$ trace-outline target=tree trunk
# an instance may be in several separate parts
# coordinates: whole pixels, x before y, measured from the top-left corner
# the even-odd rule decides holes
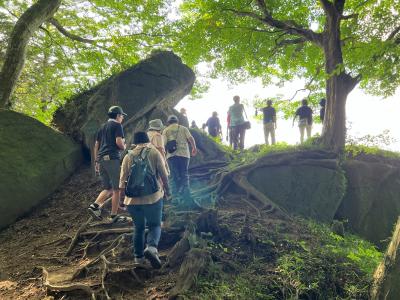
[[[24,65],[27,45],[31,37],[48,18],[54,15],[61,3],[61,0],[39,0],[39,1],[26,10],[18,20],[15,25],[11,34],[8,45],[3,66],[0,75],[0,108],[10,107],[10,99],[16,84]]]
[[[324,146],[336,152],[340,152],[344,148],[346,135],[346,112],[345,108],[348,95],[357,84],[358,80],[345,73],[343,62],[340,28],[340,18],[341,10],[333,7],[328,8],[327,19],[325,26],[323,42],[325,59],[325,70],[328,77],[326,81],[326,95],[327,101],[322,136],[322,142]]]

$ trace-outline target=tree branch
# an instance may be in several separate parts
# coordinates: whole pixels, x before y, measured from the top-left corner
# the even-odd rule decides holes
[[[296,35],[301,36],[310,41],[316,44],[322,48],[322,35],[311,30],[303,27],[292,20],[283,21],[275,19],[269,11],[264,0],[257,0],[257,5],[262,12],[265,17],[261,20],[270,26],[278,29],[285,30],[287,33]]]
[[[97,43],[97,41],[95,40],[84,38],[83,38],[68,31],[54,18],[51,18],[47,21],[51,24],[63,35],[67,37],[72,40],[78,41],[84,43],[92,44],[93,45]]]
[[[389,41],[395,38],[395,37],[400,31],[400,26],[399,26],[396,28],[391,32],[386,40],[387,41]]]

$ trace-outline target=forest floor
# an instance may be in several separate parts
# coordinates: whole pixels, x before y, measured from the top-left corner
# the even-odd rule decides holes
[[[372,271],[381,255],[369,244],[349,235],[345,238],[332,233],[329,228],[307,221],[286,216],[274,211],[260,209],[261,205],[254,199],[237,191],[223,194],[215,210],[175,214],[172,206],[167,204],[167,214],[160,243],[160,255],[164,265],[161,270],[154,270],[149,266],[135,266],[133,273],[127,269],[132,263],[131,235],[132,225],[119,226],[93,222],[88,225],[70,255],[66,256],[67,249],[80,226],[88,221],[87,207],[96,197],[101,189],[100,182],[91,176],[89,166],[84,166],[51,196],[46,203],[38,207],[28,215],[0,233],[0,299],[92,299],[86,288],[57,289],[57,285],[67,280],[91,287],[96,293],[97,299],[161,299],[176,298],[199,299],[287,299],[295,297],[302,299],[334,298],[341,299],[367,299]],[[173,258],[185,237],[188,244],[185,254],[172,263]],[[101,269],[102,252],[111,266],[121,263],[118,268]],[[100,266],[95,270],[81,267],[97,262]],[[90,232],[109,231],[117,230],[108,234],[96,234]],[[188,224],[195,224],[195,229],[190,231]],[[70,274],[79,273],[72,281]]]

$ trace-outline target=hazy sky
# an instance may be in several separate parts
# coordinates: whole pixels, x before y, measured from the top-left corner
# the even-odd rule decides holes
[[[230,87],[226,81],[216,79],[211,81],[211,85],[209,90],[201,99],[191,100],[186,97],[175,107],[179,110],[182,107],[186,108],[189,121],[195,120],[199,128],[211,115],[212,111],[217,111],[223,127],[224,139],[226,134],[226,114],[229,106],[233,104],[232,96],[239,95],[242,99],[246,99],[250,102],[257,95],[262,98],[272,97],[282,93],[285,98],[291,98],[295,91],[303,87],[301,82],[295,83],[288,83],[285,87],[280,89],[275,86],[271,86],[264,88],[259,80]],[[384,99],[367,95],[357,87],[349,95],[347,102],[347,122],[351,123],[351,128],[347,131],[350,136],[361,137],[368,134],[373,135],[379,135],[386,129],[390,130],[389,136],[396,140],[391,145],[387,146],[382,145],[382,148],[388,149],[396,151],[400,151],[400,128],[398,124],[400,110],[399,91],[395,96]],[[277,142],[284,141],[291,144],[299,143],[299,134],[297,126],[292,127],[292,120],[285,120],[279,117],[278,111],[278,127],[276,133]],[[252,106],[247,106],[246,110],[252,124],[252,128],[246,132],[245,146],[248,147],[257,144],[264,143],[262,122],[253,119],[254,109]],[[313,133],[320,133],[322,126],[319,124],[313,124]],[[304,95],[298,94],[295,99],[300,101]],[[314,114],[319,114],[319,111],[315,111]]]

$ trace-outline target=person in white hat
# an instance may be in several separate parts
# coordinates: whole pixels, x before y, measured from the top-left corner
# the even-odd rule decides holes
[[[160,152],[162,157],[163,157],[168,174],[169,176],[170,172],[167,162],[165,150],[163,137],[161,133],[164,128],[164,126],[161,119],[154,119],[149,122],[149,127],[147,133],[149,139],[151,144],[155,146],[156,149]]]
[[[172,183],[172,191],[173,199],[176,199],[182,207],[187,206],[193,206],[193,200],[190,193],[188,169],[190,156],[195,156],[197,153],[197,149],[195,141],[188,128],[178,124],[178,119],[176,115],[170,115],[167,121],[169,125],[163,132],[164,142],[168,164],[171,171]],[[189,150],[189,143],[191,146],[191,154]]]

